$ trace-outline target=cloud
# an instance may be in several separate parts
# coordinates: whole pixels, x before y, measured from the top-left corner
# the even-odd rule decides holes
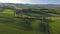
[[[0,3],[19,3],[30,4],[60,4],[60,0],[0,0]]]
[[[12,3],[19,2],[17,0],[0,0],[0,3]]]
[[[0,3],[22,3],[27,4],[25,3],[30,3],[30,0],[0,0]]]

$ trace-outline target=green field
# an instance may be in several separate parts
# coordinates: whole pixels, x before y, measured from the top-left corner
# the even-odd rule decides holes
[[[50,20],[45,19],[44,18],[43,23],[42,25],[42,20],[29,19],[25,19],[19,18],[14,17],[14,11],[12,10],[5,10],[4,12],[0,12],[0,34],[50,34],[48,32],[48,28],[50,33],[51,34],[60,34],[60,19],[49,19]],[[60,16],[60,15],[56,14],[48,14],[50,15],[46,14],[44,15],[47,16],[51,15],[49,16],[54,18],[55,16],[57,18],[57,16]],[[32,16],[37,16],[42,14],[30,13],[28,13]]]

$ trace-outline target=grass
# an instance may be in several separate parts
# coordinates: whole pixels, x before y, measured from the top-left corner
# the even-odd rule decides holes
[[[45,28],[41,26],[41,20],[28,19],[16,18],[13,16],[13,10],[5,10],[4,12],[0,13],[0,34],[45,34],[45,32],[44,32],[39,31]],[[56,34],[60,34],[60,26],[59,28],[60,24],[60,20],[58,19],[56,20],[46,20],[42,21],[46,24],[49,24],[49,26],[51,30],[50,29],[51,32],[49,33],[53,34],[51,33]],[[32,14],[34,15],[35,13],[30,14],[32,13],[29,14],[33,15]],[[35,14],[37,15],[39,15],[39,14]],[[47,27],[46,25],[45,27]],[[47,33],[46,32],[46,34],[47,34]]]

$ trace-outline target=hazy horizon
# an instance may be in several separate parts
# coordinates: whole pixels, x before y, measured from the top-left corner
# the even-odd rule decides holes
[[[60,0],[0,0],[0,3],[16,3],[27,4],[60,4]]]

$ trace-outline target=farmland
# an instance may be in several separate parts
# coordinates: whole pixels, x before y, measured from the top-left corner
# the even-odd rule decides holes
[[[60,27],[59,26],[60,26],[60,14],[58,14],[59,12],[58,8],[57,10],[54,10],[57,11],[58,13],[54,13],[54,11],[52,9],[50,13],[49,12],[46,12],[46,13],[26,13],[26,12],[25,13],[22,13],[23,16],[27,15],[32,17],[39,17],[43,15],[43,19],[39,20],[38,19],[24,19],[24,18],[17,18],[14,16],[14,11],[13,10],[9,10],[9,9],[4,10],[4,12],[0,12],[0,34],[60,34]],[[49,18],[49,19],[46,19],[46,18]],[[49,10],[50,11],[50,10]],[[53,11],[53,12],[52,11]],[[51,12],[52,12],[52,13]]]

